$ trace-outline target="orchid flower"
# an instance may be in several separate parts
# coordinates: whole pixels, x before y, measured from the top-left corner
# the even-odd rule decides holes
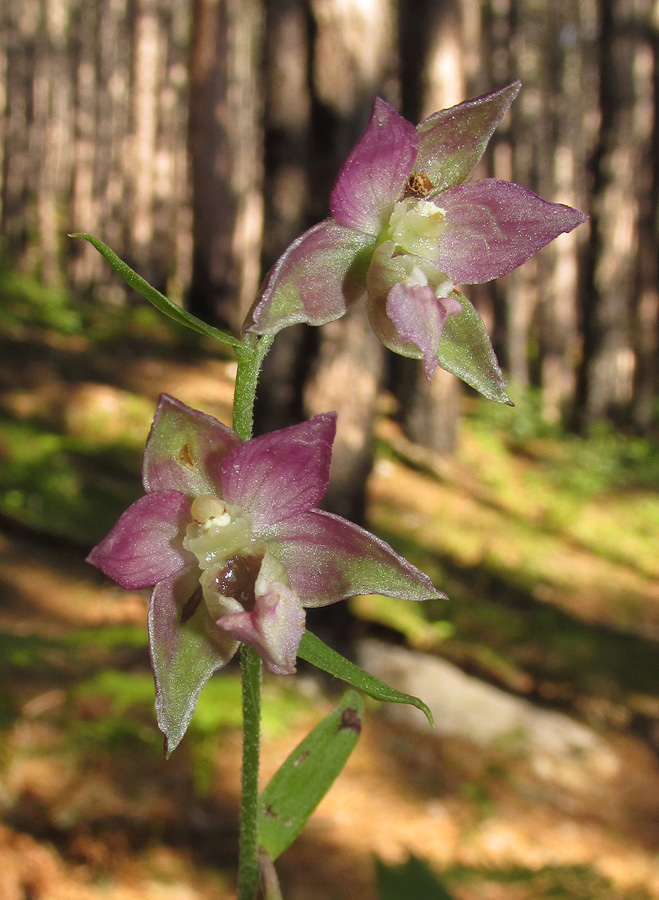
[[[242,642],[256,649],[269,670],[277,674],[292,674],[305,624],[305,607],[321,607],[356,594],[377,593],[413,600],[442,597],[428,578],[383,541],[341,517],[314,508],[327,489],[336,414],[321,414],[309,421],[244,442],[229,427],[171,397],[161,395],[143,460],[143,483],[147,494],[129,507],[106,538],[92,550],[87,560],[127,590],[153,587],[149,615],[150,649],[155,678],[158,720],[170,751],[178,744],[193,713],[198,694],[212,673],[228,663]]]
[[[260,334],[274,334],[286,326],[301,322],[319,326],[344,315],[350,306],[365,294],[371,326],[384,345],[403,356],[422,359],[429,380],[438,365],[457,375],[490,398],[508,402],[503,379],[484,326],[474,308],[455,285],[483,283],[509,273],[558,236],[585,221],[587,216],[568,206],[546,202],[519,185],[492,178],[467,183],[495,129],[520,89],[519,81],[503,89],[435,113],[415,127],[379,98],[375,101],[368,127],[344,164],[330,197],[331,216],[294,240],[273,268],[246,320],[245,330]]]

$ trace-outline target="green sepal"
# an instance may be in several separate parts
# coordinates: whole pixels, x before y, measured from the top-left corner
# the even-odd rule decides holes
[[[438,354],[439,363],[442,368],[458,377],[487,398],[499,402],[514,406],[505,390],[506,382],[500,368],[484,323],[470,301],[459,290],[453,290],[450,295],[462,305],[462,313],[448,316],[444,322]]]
[[[72,233],[67,236],[74,238],[81,238],[91,243],[121,278],[162,313],[182,325],[196,332],[209,337],[236,348],[241,346],[240,341],[229,334],[211,326],[189,313],[167,298],[133,270],[122,260],[105,244],[97,238],[87,233]]]
[[[354,691],[348,689],[337,707],[315,727],[293,751],[273,777],[259,798],[258,823],[258,843],[265,849],[272,860],[276,859],[294,840],[342,770],[360,735],[363,715],[363,699]]]
[[[312,664],[323,671],[340,679],[374,699],[384,702],[409,704],[424,712],[432,728],[434,724],[432,714],[428,706],[419,698],[397,691],[359,667],[325,644],[315,635],[307,630],[303,635],[298,650],[298,657]]]

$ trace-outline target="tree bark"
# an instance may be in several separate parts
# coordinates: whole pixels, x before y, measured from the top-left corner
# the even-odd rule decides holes
[[[599,106],[601,121],[598,140],[589,164],[592,186],[592,211],[581,298],[582,359],[578,375],[576,401],[576,425],[583,432],[595,421],[610,417],[618,418],[631,399],[633,358],[629,335],[635,264],[635,237],[638,215],[634,176],[638,161],[638,149],[634,143],[633,96],[633,73],[635,47],[628,32],[621,28],[620,17],[628,12],[628,4],[622,0],[603,0],[600,4],[599,39]]]
[[[304,0],[267,0],[265,32],[265,157],[264,202],[266,228],[263,236],[262,259],[263,272],[267,272],[287,246],[308,227],[314,224],[312,209],[320,204],[314,200],[315,185],[311,175],[311,120],[310,63],[311,20],[308,5]],[[315,344],[314,331],[304,326],[294,326],[279,333],[265,361],[255,407],[255,429],[261,433],[296,423],[304,416],[302,394]]]
[[[190,106],[189,141],[192,178],[193,234],[193,266],[189,302],[190,309],[201,318],[237,331],[256,293],[260,271],[260,247],[262,228],[262,152],[260,74],[259,64],[262,42],[262,10],[260,0],[193,0],[193,31],[190,58]]]
[[[649,123],[649,132],[645,141],[646,150],[639,171],[641,180],[640,187],[638,299],[635,311],[634,340],[637,364],[635,374],[631,416],[634,427],[641,433],[650,434],[659,419],[655,401],[659,392],[659,0],[653,0],[645,49],[648,56],[647,75],[639,90],[639,102],[641,117]]]

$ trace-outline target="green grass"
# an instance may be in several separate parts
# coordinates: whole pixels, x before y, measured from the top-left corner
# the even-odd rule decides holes
[[[534,694],[538,699],[589,710],[589,697],[604,697],[614,718],[617,704],[636,706],[637,694],[656,696],[659,679],[657,591],[659,572],[656,537],[659,532],[659,447],[649,441],[628,438],[603,428],[584,440],[542,424],[531,396],[528,407],[511,409],[483,402],[474,403],[461,428],[460,447],[455,459],[442,462],[437,475],[404,467],[397,452],[382,440],[379,451],[386,463],[374,480],[371,523],[396,549],[430,575],[451,600],[425,603],[410,613],[408,606],[387,598],[361,598],[353,604],[358,615],[399,632],[417,649],[441,653],[515,691]]]
[[[453,900],[452,888],[464,887],[485,890],[492,886],[505,887],[511,900],[613,900],[650,900],[650,895],[644,890],[620,890],[592,867],[584,865],[564,866],[548,866],[536,869],[517,867],[489,869],[483,867],[453,866],[439,877],[426,862],[413,856],[400,866],[387,866],[376,859],[376,879],[379,900]],[[504,896],[497,891],[496,896]]]
[[[85,546],[91,546],[103,536],[127,506],[141,494],[139,471],[142,452],[140,448],[117,444],[111,446],[97,445],[91,440],[59,433],[47,424],[36,421],[26,421],[0,412],[0,444],[2,448],[2,465],[0,469],[0,512],[37,532],[68,538]]]
[[[481,867],[453,867],[445,874],[446,884],[453,887],[461,885],[473,887],[491,885],[507,886],[511,900],[571,900],[650,900],[650,895],[643,889],[620,889],[593,867],[586,865],[543,866],[537,870],[520,867],[489,869]]]

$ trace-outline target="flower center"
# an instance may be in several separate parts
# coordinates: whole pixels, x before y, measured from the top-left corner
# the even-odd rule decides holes
[[[261,547],[252,532],[251,521],[244,511],[230,506],[214,495],[203,495],[195,499],[191,506],[192,522],[187,526],[183,546],[195,555],[202,570],[224,562],[231,557],[238,555],[250,555]]]
[[[409,197],[396,203],[389,221],[389,227],[392,238],[398,246],[407,252],[433,261],[439,257],[439,245],[446,226],[445,221],[445,211],[438,207],[431,201]]]
[[[184,548],[195,555],[201,570],[200,584],[203,597],[209,612],[216,621],[223,615],[233,612],[253,610],[255,603],[255,588],[265,553],[265,546],[254,537],[250,517],[241,509],[230,505],[214,495],[205,495],[195,498],[191,505],[191,522],[187,525],[183,543]]]
[[[237,602],[243,610],[252,612],[256,601],[255,585],[261,568],[263,557],[262,553],[255,555],[238,555],[228,558],[224,566],[210,569],[205,571],[201,579],[202,589],[209,608],[215,608],[218,603],[225,609],[234,606],[226,602],[233,600]],[[208,595],[212,598],[209,603]]]

